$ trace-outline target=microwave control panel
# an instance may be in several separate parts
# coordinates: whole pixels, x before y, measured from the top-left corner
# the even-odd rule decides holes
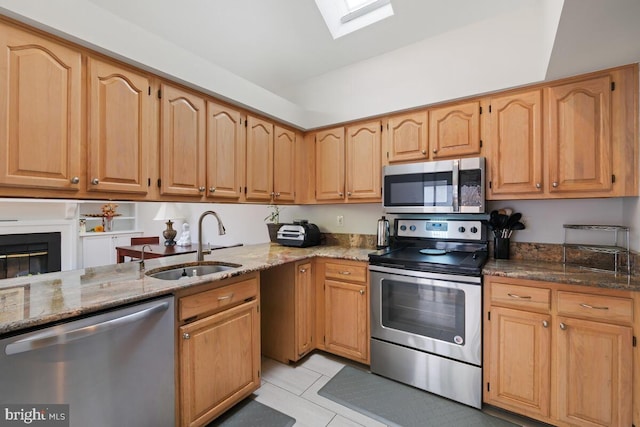
[[[396,236],[401,237],[410,237],[436,239],[467,240],[481,241],[483,238],[483,225],[481,221],[477,220],[449,220],[443,221],[435,220],[413,219],[398,219],[396,223]]]

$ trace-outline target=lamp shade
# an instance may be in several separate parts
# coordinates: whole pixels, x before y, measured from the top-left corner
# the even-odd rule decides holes
[[[156,220],[161,220],[165,221],[170,220],[183,219],[184,216],[176,204],[163,202],[160,206],[157,213],[153,219]]]

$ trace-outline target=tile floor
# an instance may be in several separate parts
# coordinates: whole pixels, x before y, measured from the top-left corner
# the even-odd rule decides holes
[[[357,426],[376,427],[382,427],[386,425],[316,394],[327,382],[347,364],[363,367],[354,362],[331,355],[319,352],[315,352],[295,364],[286,365],[264,357],[262,363],[262,386],[254,393],[257,401],[271,407],[296,419],[296,427],[313,427],[317,426],[340,427],[353,427]],[[496,410],[487,410],[487,412],[509,420],[524,427],[539,427],[544,425],[512,416]]]

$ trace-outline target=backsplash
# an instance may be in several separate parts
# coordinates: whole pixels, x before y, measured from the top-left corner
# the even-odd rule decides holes
[[[323,240],[323,244],[330,246],[335,245],[356,248],[363,248],[375,250],[376,248],[376,235],[361,234],[329,233],[322,233]]]

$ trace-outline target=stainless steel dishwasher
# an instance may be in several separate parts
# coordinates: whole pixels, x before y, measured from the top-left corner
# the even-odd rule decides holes
[[[122,426],[142,427],[147,426],[171,426],[175,425],[174,344],[174,305],[173,296],[153,300],[74,320],[0,340],[0,376],[2,383],[0,390],[0,404],[69,404],[69,426],[74,427],[99,426],[109,427]]]

